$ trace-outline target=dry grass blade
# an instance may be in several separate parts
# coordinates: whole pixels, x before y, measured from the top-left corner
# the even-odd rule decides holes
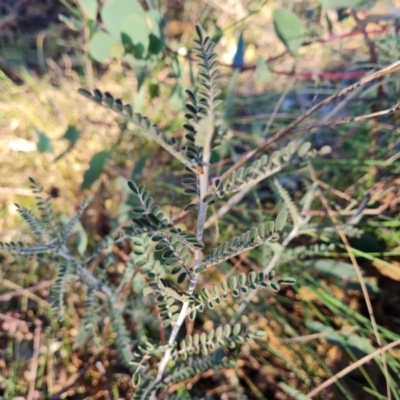
[[[304,120],[322,107],[328,104],[365,85],[372,81],[380,78],[386,75],[391,74],[400,70],[400,61],[395,62],[387,67],[376,72],[362,79],[358,82],[343,89],[337,93],[327,98],[314,106],[300,116],[288,125],[275,134],[274,136],[263,143],[254,150],[248,153],[244,156],[223,174],[220,178],[222,180],[226,179],[232,171],[235,171],[249,161],[253,157],[270,146],[275,142],[281,138],[292,132],[293,128],[300,124]]]
[[[352,264],[356,272],[368,310],[369,316],[374,332],[376,340],[379,346],[382,347],[382,341],[378,329],[372,305],[364,279],[360,268],[346,236],[341,228],[337,219],[328,203],[328,202],[322,191],[319,191],[320,198],[322,203],[326,209],[349,255]],[[387,396],[389,400],[391,399],[390,378],[387,365],[386,357],[384,353],[382,353],[382,361],[387,387]],[[310,174],[315,183],[318,181],[315,171],[310,162],[308,163]]]
[[[400,339],[390,343],[383,347],[378,349],[362,358],[348,367],[342,370],[324,382],[316,388],[307,394],[305,398],[307,399],[311,399],[319,393],[324,389],[328,387],[335,382],[348,374],[352,371],[366,363],[375,357],[379,355],[383,355],[387,351],[395,347],[400,345]]]

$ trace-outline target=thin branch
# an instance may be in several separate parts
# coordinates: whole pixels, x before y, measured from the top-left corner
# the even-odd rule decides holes
[[[361,122],[370,119],[385,115],[391,114],[399,110],[400,110],[400,102],[395,104],[395,105],[388,109],[356,117],[348,118],[342,118],[329,121],[325,123],[321,123],[303,127],[293,130],[293,132],[302,131],[307,130],[305,131],[312,130],[318,128],[329,127],[331,126],[354,122]]]
[[[46,288],[52,285],[55,281],[55,279],[42,282],[39,283],[33,286],[26,288],[19,288],[19,286],[8,280],[2,278],[1,282],[2,284],[13,288],[18,288],[12,292],[9,292],[2,295],[0,295],[0,301],[7,301],[14,297],[15,297],[28,293]]]
[[[40,342],[42,329],[42,324],[39,319],[34,322],[36,326],[34,332],[33,347],[33,351],[31,363],[30,368],[29,389],[28,391],[27,400],[34,400],[35,396],[35,387],[37,375],[40,346]]]
[[[2,285],[14,289],[14,292],[5,293],[0,296],[0,301],[7,301],[14,297],[21,295],[24,295],[42,306],[46,307],[50,306],[48,302],[31,292],[37,290],[50,286],[54,283],[55,280],[48,281],[42,282],[32,287],[28,288],[22,288],[18,285],[11,281],[6,279],[1,279]]]
[[[208,206],[208,204],[203,201],[208,191],[209,173],[209,169],[211,154],[211,147],[214,130],[215,111],[213,99],[213,89],[209,89],[211,90],[208,113],[206,118],[208,123],[203,152],[202,166],[197,173],[198,177],[198,210],[197,231],[196,236],[198,241],[201,242],[203,237]],[[158,370],[155,382],[155,388],[151,394],[150,399],[156,399],[157,383],[161,382],[167,365],[171,357],[171,349],[186,318],[187,312],[189,308],[189,301],[185,301],[182,305],[180,313],[171,333],[168,343],[171,347],[166,351],[158,366]],[[192,274],[187,292],[188,295],[192,295],[196,287],[199,277],[199,273]],[[193,272],[201,263],[201,249],[194,250],[194,263]]]
[[[87,282],[96,287],[106,295],[109,299],[113,299],[113,293],[111,289],[101,281],[94,276],[90,271],[85,268],[79,263],[69,254],[65,248],[58,251],[58,255],[68,261],[73,262],[77,266],[79,271],[83,276]]]

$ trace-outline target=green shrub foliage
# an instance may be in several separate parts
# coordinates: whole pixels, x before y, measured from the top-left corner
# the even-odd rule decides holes
[[[227,362],[216,356],[223,350],[242,346],[263,336],[253,325],[246,326],[233,318],[232,322],[208,331],[202,330],[183,337],[178,337],[186,318],[195,319],[202,312],[220,307],[224,302],[239,299],[238,316],[258,289],[278,291],[281,285],[294,284],[294,278],[275,279],[273,270],[279,260],[290,260],[303,254],[328,251],[324,246],[284,253],[289,242],[307,226],[308,220],[303,213],[312,201],[305,199],[303,210],[299,210],[286,190],[275,176],[286,168],[299,165],[328,150],[314,151],[309,143],[290,143],[269,155],[264,154],[250,164],[234,171],[223,181],[211,176],[210,167],[211,151],[218,141],[218,107],[221,102],[220,75],[213,42],[198,26],[195,50],[198,62],[198,82],[196,90],[187,90],[185,135],[181,142],[168,137],[158,126],[107,92],[79,90],[83,96],[125,117],[135,125],[150,139],[154,141],[183,164],[185,192],[191,199],[186,211],[195,210],[196,232],[190,232],[174,225],[143,184],[130,180],[128,186],[138,205],[133,208],[134,216],[129,225],[105,238],[90,255],[76,257],[69,240],[75,225],[90,202],[83,202],[74,217],[63,228],[57,221],[49,199],[38,184],[31,178],[31,185],[37,200],[38,215],[23,207],[18,207],[18,211],[32,231],[35,241],[31,243],[1,243],[1,248],[25,256],[48,257],[57,268],[56,280],[52,289],[52,302],[56,314],[62,318],[66,311],[64,298],[71,280],[81,280],[87,288],[86,312],[82,320],[75,346],[82,346],[89,340],[96,340],[99,325],[105,316],[109,316],[120,361],[130,368],[136,388],[134,399],[162,398],[169,384],[178,382],[211,368],[218,369]],[[217,209],[225,196],[251,189],[267,178],[282,207],[276,217],[259,224],[221,244],[205,245],[203,238],[208,207],[214,203]],[[115,0],[102,8],[102,16],[111,37],[130,49],[136,58],[145,60],[159,50],[157,34],[149,30],[147,36],[136,37],[126,19],[120,24],[122,16],[117,13],[122,3]],[[142,287],[133,285],[136,298],[126,300],[118,288],[102,274],[91,272],[88,266],[100,257],[104,267],[114,262],[115,255],[108,249],[118,243],[130,243],[132,253],[121,278],[123,282],[133,282],[139,270],[144,278]],[[199,275],[212,268],[217,268],[227,260],[261,246],[264,250],[266,266],[263,270],[231,275],[216,284],[199,287]],[[162,322],[170,337],[166,343],[154,343],[148,336],[145,325],[155,323],[142,306],[152,299]],[[125,322],[124,315],[131,315],[136,322],[134,339]],[[138,24],[143,11],[130,15]],[[200,122],[207,126],[202,128],[201,146],[198,137]],[[315,188],[308,195],[312,198]]]

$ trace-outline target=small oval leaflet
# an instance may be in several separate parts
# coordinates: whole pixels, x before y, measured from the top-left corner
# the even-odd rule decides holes
[[[177,279],[177,283],[179,284],[183,283],[186,277],[186,272],[182,272],[178,277]]]
[[[132,383],[135,388],[140,384],[140,380],[141,378],[139,373],[137,372],[135,372],[132,377]]]
[[[191,311],[189,316],[190,320],[194,320],[196,316],[196,310],[194,309],[195,310]]]
[[[311,143],[309,142],[304,142],[300,147],[298,150],[298,155],[302,157],[303,157],[307,154],[311,147]]]
[[[192,188],[188,188],[184,190],[184,193],[187,194],[197,194],[197,189]]]
[[[136,194],[138,194],[139,190],[138,187],[134,181],[130,180],[129,182],[128,180],[128,184],[127,182],[129,189],[130,187],[130,190]]]
[[[234,276],[230,278],[229,282],[230,286],[233,290],[236,289],[237,285],[237,278]]]
[[[191,203],[187,205],[184,209],[184,211],[190,211],[197,208],[197,204],[193,203]]]
[[[281,231],[284,227],[287,221],[288,213],[286,209],[284,209],[279,212],[275,222],[275,227],[276,231]]]
[[[266,226],[267,230],[270,234],[274,233],[275,227],[274,221],[269,221]]]
[[[288,277],[284,278],[278,279],[278,284],[283,284],[292,285],[296,284],[296,280],[295,278]]]
[[[232,329],[230,325],[225,325],[224,328],[224,335],[227,337],[229,337],[231,334]]]
[[[154,290],[150,287],[145,287],[143,290],[143,296],[146,296],[154,292]]]
[[[280,287],[278,286],[280,285],[275,282],[271,282],[270,284],[272,289],[275,291],[279,291]]]

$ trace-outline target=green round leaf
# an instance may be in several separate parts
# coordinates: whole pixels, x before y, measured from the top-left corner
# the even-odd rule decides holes
[[[89,168],[85,172],[83,177],[83,181],[81,185],[81,189],[86,189],[90,187],[100,176],[103,170],[106,161],[109,155],[109,151],[101,151],[93,156],[89,164]]]
[[[130,15],[135,15],[145,19],[145,13],[142,7],[137,0],[108,0],[101,11],[102,22],[103,21],[109,33],[116,39],[121,40],[121,28],[124,20]]]
[[[136,59],[144,59],[147,55],[150,42],[150,31],[149,27],[144,18],[139,15],[129,15],[123,22],[121,28],[121,33],[122,41],[128,53],[132,53]]]
[[[64,139],[71,143],[71,144],[75,144],[80,137],[81,135],[81,131],[76,128],[75,126],[71,125],[69,125],[66,131],[62,137],[62,139]]]
[[[51,154],[53,151],[50,139],[48,137],[45,133],[38,130],[36,130],[36,134],[37,134],[39,141],[38,139],[37,148],[40,153],[50,152]]]
[[[282,9],[274,10],[273,16],[273,20],[276,33],[278,37],[286,47],[289,52],[295,57],[303,41],[304,28],[302,22],[298,16],[291,11]]]
[[[164,45],[163,40],[155,35],[154,33],[150,33],[149,38],[149,47],[148,49],[149,53],[156,55],[159,55],[162,51],[164,47]]]
[[[85,15],[85,17],[91,20],[96,20],[97,16],[97,11],[98,7],[97,0],[78,0],[78,2]]]
[[[108,34],[104,32],[96,32],[93,36],[90,41],[89,48],[89,52],[93,59],[99,62],[104,63],[111,58],[119,58],[123,56],[125,51],[122,43]]]

